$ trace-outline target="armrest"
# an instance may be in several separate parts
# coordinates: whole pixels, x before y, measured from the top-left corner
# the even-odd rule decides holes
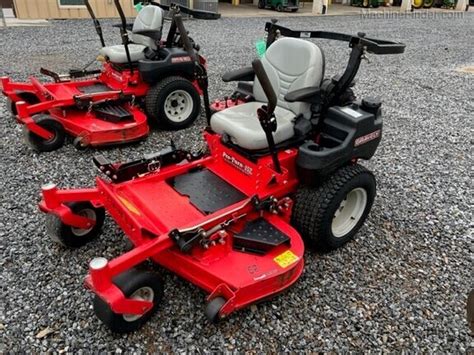
[[[251,67],[245,67],[243,68],[225,73],[222,77],[223,82],[240,81],[253,81],[255,77],[255,73],[253,68]]]
[[[288,102],[299,102],[297,101],[311,103],[315,101],[317,96],[318,98],[320,94],[320,88],[318,87],[305,87],[307,88],[298,89],[290,92],[285,95],[284,99]]]

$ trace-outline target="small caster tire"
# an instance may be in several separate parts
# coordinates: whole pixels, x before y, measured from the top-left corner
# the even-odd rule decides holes
[[[220,311],[227,301],[222,297],[216,297],[207,303],[205,310],[205,315],[210,322],[214,324],[217,324],[221,319],[222,318],[218,315]]]
[[[96,208],[89,202],[73,202],[68,204],[68,206],[74,214],[89,218],[95,220],[95,225],[87,229],[76,228],[63,223],[59,217],[53,214],[48,214],[46,217],[46,227],[48,235],[50,236],[52,240],[68,248],[78,248],[88,243],[94,239],[99,235],[105,219],[105,208]]]
[[[127,298],[151,301],[153,305],[149,311],[142,315],[124,314],[118,314],[114,312],[107,303],[98,296],[95,296],[93,303],[94,312],[99,319],[114,333],[127,333],[135,331],[142,327],[153,315],[158,309],[162,301],[164,292],[163,283],[160,277],[155,273],[147,271],[140,271],[135,269],[131,269],[121,274],[114,278],[113,282],[123,293]]]
[[[87,149],[88,147],[88,145],[85,139],[81,136],[77,136],[73,141],[73,145],[77,150],[82,151]]]
[[[40,152],[49,152],[58,149],[63,146],[65,139],[66,134],[65,130],[63,126],[60,122],[49,115],[45,114],[39,114],[32,117],[35,123],[52,133],[53,137],[49,139],[45,139],[37,135],[30,130],[26,130],[26,137],[28,142],[32,148]]]
[[[18,113],[17,112],[16,103],[14,102],[9,98],[7,98],[6,105],[7,111],[13,116],[17,116]]]
[[[25,92],[21,92],[16,94],[21,99],[17,101],[23,101],[30,105],[36,104],[40,102],[40,101],[33,93]],[[15,116],[18,114],[16,106],[16,102],[15,102],[9,98],[7,98],[7,102],[6,104],[7,110],[13,115],[11,116]]]
[[[177,130],[185,128],[189,126],[199,117],[201,108],[200,96],[193,84],[185,78],[178,76],[172,76],[163,79],[151,88],[147,94],[146,99],[146,110],[147,116],[153,120],[157,125],[170,130]]]
[[[321,185],[316,187],[304,186],[297,191],[292,219],[292,224],[301,234],[304,240],[309,246],[322,251],[329,251],[341,247],[354,237],[366,219],[371,209],[376,193],[376,183],[374,175],[364,167],[356,164],[342,167],[327,178]]]

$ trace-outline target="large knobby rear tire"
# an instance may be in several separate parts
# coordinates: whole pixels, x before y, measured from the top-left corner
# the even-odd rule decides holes
[[[114,312],[107,303],[98,296],[95,296],[93,304],[95,314],[112,332],[119,333],[128,333],[137,330],[147,322],[158,309],[159,305],[162,301],[164,291],[162,279],[157,274],[147,271],[140,271],[135,269],[131,269],[121,274],[114,278],[113,282],[122,292],[128,298],[150,301],[154,304],[151,309],[143,315],[123,314],[118,314]]]
[[[105,212],[104,208],[96,208],[89,202],[73,202],[68,204],[68,206],[74,214],[94,220],[95,220],[95,224],[89,228],[84,229],[80,228],[76,228],[63,223],[59,217],[53,214],[47,214],[46,219],[46,227],[48,235],[50,236],[52,240],[68,248],[78,248],[88,243],[97,237],[100,233],[105,217]]]
[[[27,141],[31,147],[37,151],[42,152],[49,152],[58,149],[63,146],[65,139],[66,133],[64,128],[62,124],[57,120],[47,114],[39,114],[32,117],[36,124],[47,130],[52,133],[52,137],[48,139],[44,139],[33,132],[29,130],[26,130],[26,137]]]
[[[147,94],[145,103],[147,115],[159,126],[167,129],[178,130],[189,126],[200,116],[200,96],[193,84],[188,80],[182,77],[176,76],[170,76],[162,80],[150,88]]]
[[[296,196],[292,219],[292,223],[301,234],[304,240],[309,246],[321,251],[328,251],[339,248],[351,240],[363,224],[372,206],[376,192],[376,183],[374,175],[365,168],[359,165],[352,165],[340,168],[317,187],[304,186],[299,188]]]

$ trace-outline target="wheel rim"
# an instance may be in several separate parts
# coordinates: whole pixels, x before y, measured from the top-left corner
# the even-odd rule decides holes
[[[193,110],[193,101],[191,95],[187,92],[183,90],[176,90],[169,94],[166,99],[164,105],[165,109],[165,113],[168,119],[174,122],[181,122],[185,120],[189,117]]]
[[[365,189],[361,188],[355,188],[348,193],[335,212],[333,218],[331,227],[333,236],[340,239],[350,233],[360,220],[367,205],[367,193]]]
[[[93,229],[95,224],[88,228],[85,229],[81,228],[71,227],[71,230],[74,235],[80,237],[88,234]],[[80,211],[77,215],[96,221],[96,214],[94,210],[90,209],[84,209]]]
[[[135,291],[129,298],[136,300],[151,302],[153,302],[154,298],[154,292],[152,288],[150,287],[142,287]],[[141,318],[144,315],[128,314],[123,314],[123,317],[125,321],[129,322],[133,322]]]

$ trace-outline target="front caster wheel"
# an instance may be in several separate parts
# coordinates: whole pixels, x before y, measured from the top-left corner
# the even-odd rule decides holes
[[[292,219],[293,224],[301,234],[306,243],[315,248],[323,251],[327,251],[339,248],[352,239],[364,222],[372,206],[376,192],[376,181],[372,173],[360,165],[344,166],[328,177],[326,181],[317,187],[301,187],[297,193]]]
[[[222,297],[216,297],[207,303],[205,310],[205,314],[209,321],[214,324],[218,323],[221,319],[219,315],[219,313],[222,308],[226,302],[226,300]]]
[[[105,212],[104,208],[96,208],[89,202],[74,202],[68,204],[68,206],[74,214],[94,220],[95,224],[90,227],[85,229],[73,227],[63,223],[59,217],[53,214],[48,214],[46,217],[46,224],[47,232],[52,239],[66,247],[73,248],[77,248],[86,244],[98,236],[99,234],[105,218]]]
[[[112,331],[118,333],[128,333],[139,329],[147,321],[148,321],[157,310],[159,305],[162,301],[163,295],[163,284],[161,279],[157,274],[147,271],[139,271],[134,268],[121,274],[114,278],[113,282],[123,293],[125,297],[138,300],[145,300],[153,303],[152,307],[149,311],[142,315],[126,314],[115,314],[108,304],[98,296],[95,296],[93,304],[95,315]]]
[[[83,151],[81,150],[85,150],[88,148],[88,144],[87,139],[83,136],[77,136],[73,141],[73,146],[78,150]]]
[[[17,114],[16,103],[14,102],[9,98],[7,98],[6,105],[7,110],[12,116],[16,116]]]
[[[146,97],[146,113],[152,120],[160,126],[168,129],[175,130],[181,129],[189,126],[197,119],[200,114],[200,97],[196,89],[190,81],[182,77],[176,76],[171,76],[162,80],[152,87],[150,89]]]
[[[64,144],[66,132],[63,126],[60,122],[49,115],[45,114],[39,114],[32,117],[35,123],[48,131],[52,133],[52,137],[48,139],[44,139],[33,132],[28,130],[26,132],[26,137],[28,142],[31,146],[34,149],[41,152],[48,152],[53,151],[60,148]]]

